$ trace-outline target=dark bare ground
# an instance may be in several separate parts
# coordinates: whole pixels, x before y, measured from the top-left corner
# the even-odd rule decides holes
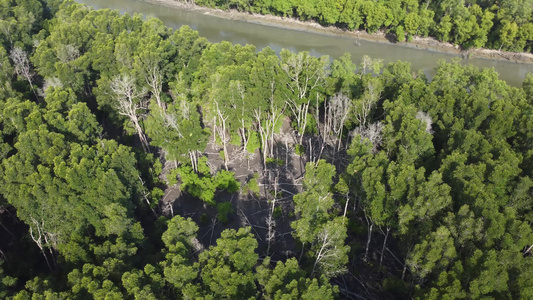
[[[260,191],[259,195],[253,195],[243,188],[237,193],[218,192],[215,198],[217,203],[231,201],[234,212],[228,215],[228,222],[224,224],[218,221],[216,208],[208,205],[201,200],[181,192],[179,185],[167,187],[164,198],[160,201],[160,209],[166,216],[179,215],[192,218],[199,227],[197,236],[204,249],[215,244],[224,229],[232,228],[236,230],[250,225],[259,245],[257,252],[261,258],[270,256],[272,262],[283,261],[291,257],[301,258],[301,249],[292,234],[291,222],[295,220],[294,211],[293,196],[302,191],[302,185],[306,163],[311,157],[302,157],[294,153],[296,138],[287,119],[280,130],[283,134],[275,134],[275,146],[274,157],[280,164],[272,163],[265,169],[262,165],[262,161],[259,151],[251,154],[235,146],[228,146],[230,160],[228,166],[243,187],[257,172]],[[368,282],[374,282],[384,274],[365,264],[361,264],[367,234],[362,221],[358,216],[356,235],[348,238],[347,243],[353,249],[350,254],[352,263],[348,267],[348,273],[331,281],[341,288],[341,294],[347,299],[372,299],[379,298],[376,292],[380,287],[373,286]],[[210,141],[204,154],[213,174],[222,169],[224,164],[220,154],[222,147]],[[321,157],[334,164],[340,171],[346,167],[345,153],[325,150]],[[380,236],[377,232],[372,240],[373,250],[380,249]],[[348,207],[349,215],[356,217],[357,205],[353,200]],[[314,156],[319,151],[317,141],[308,140],[313,144]],[[273,215],[274,225],[269,231],[268,223],[269,215]],[[170,162],[165,165],[166,170],[174,168],[174,163]],[[379,253],[371,251],[370,256],[379,257]],[[394,258],[387,255],[384,262]],[[273,205],[277,208],[277,212],[273,214]],[[397,268],[401,268],[398,262],[394,262]],[[356,297],[352,295],[366,295]],[[340,211],[345,207],[339,207]]]
[[[233,172],[242,187],[258,172],[259,178],[260,195],[254,195],[243,189],[236,193],[218,192],[215,197],[217,203],[231,201],[234,212],[228,215],[228,221],[225,225],[217,219],[217,212],[216,208],[205,203],[201,200],[181,192],[179,185],[169,186],[165,191],[165,195],[160,202],[160,209],[166,216],[179,215],[192,218],[199,226],[198,238],[205,248],[214,244],[223,230],[228,228],[237,229],[243,227],[250,226],[259,244],[258,254],[262,257],[268,255],[272,257],[273,261],[286,259],[300,254],[294,252],[297,247],[293,237],[290,224],[294,219],[293,195],[301,191],[301,180],[305,167],[304,159],[293,153],[294,138],[287,134],[276,134],[275,158],[284,162],[280,165],[271,163],[265,171],[258,149],[253,153],[249,153],[241,148],[231,145],[228,148],[230,160],[227,168]],[[207,157],[212,174],[224,168],[223,160],[219,153],[222,148],[210,141],[203,155]],[[273,203],[279,212],[273,214],[275,225],[269,231],[268,220],[273,211]],[[282,132],[292,132],[288,124],[284,124]],[[165,169],[172,168],[174,163],[170,162]]]

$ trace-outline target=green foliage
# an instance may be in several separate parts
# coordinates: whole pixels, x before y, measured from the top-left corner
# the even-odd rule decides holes
[[[5,276],[4,273],[3,269],[0,267],[0,297],[5,298],[7,298],[8,293],[10,288],[15,285],[16,281],[17,281],[16,278],[11,277],[9,276]],[[4,261],[0,261],[0,266],[3,262]]]
[[[166,260],[159,263],[163,270],[163,279],[179,292],[182,289],[197,277],[198,269],[191,261],[191,252],[195,250],[198,244],[196,237],[198,227],[190,218],[186,219],[180,216],[174,216],[168,223],[168,229],[163,233],[162,238],[166,248]]]
[[[300,268],[296,259],[292,258],[287,260],[285,263],[278,261],[274,269],[270,269],[270,257],[266,257],[261,265],[257,267],[257,279],[263,290],[263,298],[268,299],[334,299],[338,292],[338,286],[331,286],[327,279],[323,276],[317,279],[312,279],[306,278],[306,272]]]
[[[116,142],[103,140],[93,147],[66,142],[63,135],[48,131],[44,125],[37,130],[31,130],[21,134],[20,140],[15,146],[17,153],[3,161],[3,186],[1,190],[6,199],[18,210],[18,215],[36,231],[42,231],[54,236],[54,241],[46,246],[55,247],[68,243],[73,235],[80,234],[89,225],[93,226],[97,236],[122,235],[127,233],[134,223],[132,219],[133,201],[138,180],[135,159],[127,147],[119,146]]]
[[[255,153],[256,150],[260,148],[261,144],[260,139],[257,133],[255,131],[250,134],[250,138],[247,145],[247,151],[252,154]]]
[[[228,221],[228,215],[234,212],[231,202],[221,202],[217,204],[217,219],[223,223],[226,224]]]
[[[310,257],[314,261],[312,269],[312,274],[319,273],[329,278],[346,272],[345,266],[348,261],[348,253],[350,248],[346,246],[344,242],[347,236],[346,231],[346,221],[341,217],[334,217],[329,211],[335,202],[332,196],[332,179],[335,174],[335,167],[327,163],[321,159],[316,165],[311,163],[306,166],[306,173],[304,181],[304,192],[294,195],[295,211],[299,215],[299,219],[293,222],[291,226],[295,231],[294,235],[304,244],[306,243],[311,244]]]
[[[242,228],[237,231],[230,229],[223,230],[221,237],[217,241],[217,245],[210,248],[199,255],[200,275],[203,285],[206,289],[197,291],[216,298],[234,298],[245,299],[251,297],[255,294],[255,289],[254,276],[251,269],[257,264],[258,255],[254,252],[257,247],[257,242],[254,237],[250,234],[250,228]]]
[[[260,189],[258,181],[259,175],[259,173],[255,173],[253,177],[243,186],[242,190],[252,194],[257,197],[261,196],[260,195]]]
[[[405,31],[403,27],[404,26],[398,26],[396,29],[395,33],[398,42],[401,42],[405,41]]]
[[[215,205],[215,193],[217,190],[224,190],[230,193],[234,193],[240,189],[240,183],[235,178],[233,173],[226,170],[221,170],[214,176],[211,175],[209,167],[207,165],[207,157],[201,157],[199,163],[198,168],[199,166],[198,172],[195,172],[191,166],[187,164],[181,166],[176,170],[181,180],[181,188],[194,197],[197,197],[211,205]]]
[[[305,192],[298,194],[294,197],[295,207],[295,211],[301,218],[293,222],[292,226],[295,230],[295,234],[302,243],[309,243],[313,241],[314,237],[320,229],[320,225],[326,222],[329,218],[328,211],[334,203],[331,193],[332,178],[335,174],[335,168],[331,165],[327,164],[324,160],[320,160],[316,166],[310,163],[306,167],[306,175],[304,181],[304,188]]]
[[[305,147],[303,145],[297,144],[296,143],[294,151],[296,155],[303,156],[305,155]]]
[[[266,163],[270,165],[278,166],[282,166],[284,165],[284,161],[282,159],[278,159],[269,157],[267,158],[266,159]]]
[[[254,13],[271,14],[288,17],[294,17],[304,21],[309,20],[314,20],[325,26],[331,25],[352,30],[365,30],[369,32],[375,32],[379,30],[394,33],[399,41],[404,41],[404,32],[409,40],[414,36],[420,36],[425,37],[429,35],[441,41],[457,44],[466,49],[473,47],[489,47],[495,49],[504,49],[514,51],[526,51],[530,52],[533,48],[531,42],[533,34],[532,4],[530,0],[511,0],[499,2],[445,1],[435,2],[427,1],[421,2],[405,0],[389,0],[376,2],[364,0],[351,1],[337,0],[309,0],[297,1],[277,0],[267,1],[263,0],[245,4],[237,0],[228,2],[206,1],[195,2],[199,5],[220,8],[225,10],[233,8]]]

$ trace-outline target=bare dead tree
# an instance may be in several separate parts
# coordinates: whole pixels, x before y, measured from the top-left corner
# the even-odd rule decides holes
[[[296,119],[297,127],[297,134],[299,138],[298,143],[303,145],[303,138],[307,124],[308,113],[311,99],[306,99],[308,100],[298,105],[295,100],[289,98],[287,101],[288,106],[291,110],[293,115]]]
[[[227,129],[227,121],[229,116],[225,115],[223,111],[219,107],[218,101],[214,101],[216,108],[216,115],[214,119],[215,123],[214,126],[216,132],[221,140],[223,148],[224,160],[224,166],[227,171],[228,169],[228,165],[229,159],[228,154],[227,145],[230,139]]]
[[[138,175],[138,178],[140,182],[144,189],[144,190],[141,191],[142,195],[143,198],[150,208],[156,218],[158,217],[156,212],[152,206],[149,198],[150,193],[148,188],[146,188],[145,183],[141,177],[142,176]]]
[[[324,124],[325,130],[329,137],[325,137],[328,142],[339,151],[342,143],[342,136],[344,128],[344,125],[348,116],[351,111],[353,105],[351,99],[345,95],[341,92],[333,96],[327,101],[325,103],[325,111]]]
[[[365,138],[369,140],[372,144],[372,152],[375,154],[381,144],[382,140],[382,136],[383,124],[380,122],[376,122],[364,127],[362,126],[357,127],[354,131],[354,134],[359,134],[361,138]]]
[[[261,110],[258,109],[254,110],[254,117],[255,115],[257,129],[260,137],[261,143],[262,156],[263,160],[263,165],[266,170],[267,158],[269,152],[270,142],[269,144],[270,128],[269,119],[266,119],[266,121],[263,121],[263,116],[264,114]]]
[[[31,69],[30,62],[28,58],[27,52],[22,49],[18,47],[14,47],[10,53],[10,57],[14,63],[14,67],[16,74],[25,78],[28,82],[33,93],[37,98],[37,94],[33,87],[32,80],[33,75]]]
[[[267,243],[267,255],[268,255],[271,245],[275,238],[276,234],[276,232],[275,228],[276,222],[274,218],[274,214],[277,197],[278,190],[278,186],[279,174],[276,174],[276,176],[274,182],[274,196],[272,200],[271,201],[271,208],[269,211],[269,213],[267,218],[266,223],[268,229],[266,239]]]
[[[533,243],[531,246],[527,247],[528,246],[524,247],[523,253],[522,253],[524,257],[530,254],[531,254],[531,253],[533,249]]]
[[[150,88],[151,93],[153,98],[155,98],[157,105],[163,110],[163,104],[161,100],[161,94],[162,90],[163,80],[160,68],[158,63],[154,61],[147,61],[144,63],[145,71],[145,80]]]
[[[324,113],[324,121],[322,125],[319,121],[320,119],[320,111],[318,108],[316,111],[315,117],[317,125],[318,138],[317,140],[319,144],[319,152],[315,160],[313,152],[309,152],[310,161],[315,163],[320,159],[325,148],[328,143],[329,145],[329,137],[331,130],[330,123],[327,112]],[[316,107],[319,107],[319,97],[317,92],[316,103]],[[325,99],[325,105],[325,109],[327,106],[327,99]],[[309,142],[311,143],[311,138]],[[311,144],[309,145],[311,149]]]
[[[62,45],[58,47],[56,51],[56,55],[59,60],[64,63],[67,63],[76,59],[79,57],[79,49],[75,46],[71,44],[66,44],[68,45]]]
[[[259,109],[254,109],[254,115],[256,122],[256,127],[260,137],[264,168],[266,169],[267,157],[274,157],[274,137],[275,129],[276,125],[282,116],[286,106],[279,107],[274,98],[275,81],[271,81],[271,95],[269,101],[269,108],[266,112]]]
[[[33,224],[30,228],[30,236],[40,250],[42,254],[45,259],[47,265],[52,272],[53,270],[52,264],[55,266],[55,261],[53,252],[52,247],[56,245],[57,235],[46,231],[44,221],[39,222],[31,217]],[[52,261],[51,265],[49,258],[45,252],[45,248],[48,248],[51,255]],[[37,232],[34,234],[34,227]]]
[[[120,76],[116,76],[111,82],[111,89],[114,94],[117,101],[116,108],[119,114],[127,117],[133,125],[138,136],[144,151],[149,153],[149,143],[140,124],[141,116],[139,112],[141,110],[146,109],[146,102],[142,99],[146,92],[144,89],[138,90],[133,78],[128,75],[124,75]]]
[[[0,220],[0,226],[4,228],[4,229],[11,237],[12,238],[13,238],[14,240],[15,236]]]
[[[361,62],[360,69],[362,69],[362,71],[360,75],[362,76],[367,73],[367,69],[375,74],[379,74],[383,65],[383,60],[381,59],[373,59],[368,56],[369,55],[364,55]]]
[[[326,67],[328,62],[324,58],[317,59],[307,53],[301,52],[300,53],[291,55],[289,57],[281,67],[287,76],[288,80],[285,84],[295,97],[287,96],[287,103],[292,112],[297,124],[297,132],[299,139],[299,144],[303,144],[303,137],[307,124],[309,108],[311,101],[310,92],[319,86],[323,85],[328,74]]]
[[[383,232],[383,231],[380,227],[380,231],[381,230],[384,235],[384,241],[383,241],[381,253],[380,258],[380,265],[381,267],[382,263],[386,247],[386,245],[391,228],[391,227],[392,226],[388,225],[386,227],[386,232]]]
[[[368,254],[372,236],[373,228],[374,223],[373,223],[372,219],[368,216],[365,209],[363,209],[365,219],[366,219],[368,230],[367,240],[365,250],[363,261],[367,262],[368,260]]]
[[[198,173],[198,167],[199,151],[197,150],[189,150],[188,152],[191,163],[192,166],[195,173]]]
[[[177,118],[177,116],[173,114],[167,114],[164,109],[160,108],[161,112],[164,116],[164,119],[166,127],[174,130],[178,133],[178,137],[182,138],[183,136],[180,130]]]
[[[432,126],[433,122],[431,118],[427,113],[422,111],[418,111],[415,118],[424,122],[426,126],[424,131],[430,134],[433,134]]]
[[[239,130],[243,144],[243,149],[246,150],[250,139],[250,135],[251,133],[249,129],[248,131],[248,126],[246,126],[246,119],[248,119],[246,110],[245,99],[245,90],[243,86],[241,85],[239,81],[235,82],[237,83],[231,84],[229,86],[233,85],[238,97],[240,98],[241,105],[240,124],[241,124]]]
[[[13,30],[16,26],[16,21],[0,20],[0,30],[9,40],[11,46],[13,45],[12,34],[13,34]]]
[[[365,127],[369,123],[370,119],[370,114],[380,98],[381,90],[377,81],[372,79],[368,83],[366,89],[361,98],[360,98],[355,101],[354,114],[357,121],[359,125]]]
[[[313,267],[312,274],[316,273],[319,266],[324,270],[328,270],[326,276],[332,277],[344,273],[346,269],[334,263],[339,260],[343,254],[342,249],[338,246],[340,241],[344,244],[344,241],[339,240],[338,232],[334,227],[330,227],[326,225],[318,234],[318,243],[319,247]]]
[[[45,78],[44,81],[42,88],[38,92],[40,96],[45,97],[46,95],[46,90],[51,87],[62,87],[63,85],[60,79],[56,77],[53,77],[49,78]]]

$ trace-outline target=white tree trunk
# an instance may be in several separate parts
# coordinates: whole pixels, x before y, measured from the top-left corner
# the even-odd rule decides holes
[[[32,80],[32,76],[31,72],[30,63],[27,52],[18,47],[12,49],[10,56],[13,61],[15,71],[17,75],[22,76],[27,80],[34,95],[37,97],[37,94],[33,87]]]
[[[382,247],[381,255],[380,260],[380,266],[382,265],[382,261],[383,261],[384,254],[386,247],[386,245],[389,233],[391,228],[388,226],[387,226],[385,235],[384,240]]]
[[[138,136],[144,151],[149,153],[149,143],[140,124],[140,116],[138,111],[145,108],[145,103],[142,98],[145,94],[145,90],[138,91],[133,78],[127,75],[122,76],[118,76],[113,79],[111,83],[111,89],[115,95],[117,102],[117,110],[119,114],[127,117],[131,121]]]
[[[363,260],[363,261],[367,262],[368,260],[368,254],[372,236],[373,226],[373,222],[366,216],[366,212],[364,212],[365,214],[365,218],[367,222],[368,228],[368,233],[366,246],[365,250],[365,254]]]
[[[227,133],[226,122],[229,116],[225,116],[221,110],[220,111],[219,105],[217,101],[215,101],[217,113],[217,118],[218,126],[216,127],[217,131],[218,134],[221,140],[223,148],[224,160],[224,166],[227,171],[228,169],[228,165],[229,161],[227,148],[227,144],[229,140]]]

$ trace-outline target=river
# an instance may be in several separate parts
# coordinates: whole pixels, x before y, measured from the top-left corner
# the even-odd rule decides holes
[[[372,58],[382,58],[385,64],[399,60],[410,62],[413,70],[420,70],[431,77],[439,59],[450,60],[458,55],[447,54],[413,48],[386,43],[356,40],[352,37],[267,26],[238,20],[231,20],[207,14],[197,11],[167,7],[136,0],[75,0],[98,9],[103,8],[116,9],[124,13],[141,13],[148,17],[155,17],[161,19],[164,24],[175,29],[183,25],[189,26],[211,42],[219,42],[224,40],[243,45],[252,43],[259,50],[266,47],[270,47],[277,52],[284,48],[294,51],[308,51],[315,56],[328,55],[332,58],[337,58],[346,52],[350,53],[354,62],[359,63],[363,55],[368,55]],[[472,64],[478,67],[494,67],[502,79],[514,86],[521,86],[523,80],[528,72],[533,72],[533,64],[526,64],[475,58],[477,59],[464,59],[463,63]]]

